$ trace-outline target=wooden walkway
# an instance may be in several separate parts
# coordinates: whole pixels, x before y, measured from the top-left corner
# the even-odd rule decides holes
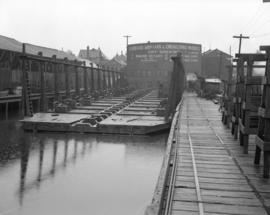
[[[249,154],[243,154],[242,148],[237,141],[235,141],[229,130],[221,123],[221,115],[218,110],[218,106],[209,101],[199,98],[192,94],[187,94],[184,99],[182,109],[178,123],[178,128],[175,132],[175,137],[178,150],[177,162],[171,198],[170,208],[166,214],[183,215],[192,215],[199,214],[212,215],[216,214],[225,215],[261,215],[270,214],[270,180],[262,179],[262,166],[256,167],[253,163],[255,151],[254,137],[251,136]]]

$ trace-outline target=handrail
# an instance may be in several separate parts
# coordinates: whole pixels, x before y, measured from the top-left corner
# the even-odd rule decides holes
[[[162,165],[158,179],[154,192],[151,204],[147,207],[145,211],[145,215],[160,215],[162,211],[163,202],[165,191],[166,185],[168,178],[169,169],[170,163],[170,158],[172,151],[172,145],[174,141],[174,137],[175,131],[180,113],[183,101],[183,97],[177,106],[175,114],[174,115],[169,135],[167,142],[167,146],[163,160]]]

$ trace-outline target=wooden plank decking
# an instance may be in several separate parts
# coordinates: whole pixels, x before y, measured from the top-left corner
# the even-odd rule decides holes
[[[178,126],[176,126],[181,128],[175,129],[175,138],[178,149],[178,156],[172,192],[172,200],[170,205],[169,213],[164,213],[165,209],[162,214],[187,215],[203,214],[212,215],[216,214],[225,215],[263,215],[270,214],[270,180],[262,179],[262,166],[254,166],[253,162],[254,158],[255,148],[254,137],[251,137],[249,154],[244,154],[241,146],[235,141],[228,128],[221,123],[221,115],[218,111],[218,106],[209,101],[199,98],[191,94],[187,94],[184,99],[182,110],[179,115]],[[170,197],[166,196],[164,201]]]

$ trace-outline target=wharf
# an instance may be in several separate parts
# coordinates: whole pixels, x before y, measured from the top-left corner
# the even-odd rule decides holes
[[[242,148],[231,134],[229,129],[221,123],[221,114],[218,110],[218,106],[209,101],[197,97],[193,94],[185,94],[178,118],[173,121],[169,138],[166,152],[158,181],[151,205],[147,209],[146,214],[163,214],[186,215],[204,214],[211,215],[217,214],[224,215],[265,215],[270,214],[270,180],[262,177],[263,166],[254,165],[255,147],[254,136],[250,140],[250,149],[249,154],[243,154]]]

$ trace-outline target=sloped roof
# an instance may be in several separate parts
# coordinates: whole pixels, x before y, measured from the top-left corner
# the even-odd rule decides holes
[[[125,56],[121,50],[121,54],[120,55],[116,54],[117,55],[113,58],[116,59],[119,61],[121,61],[126,62],[127,60],[126,54]]]
[[[37,52],[42,52],[43,56],[47,57],[51,57],[54,55],[56,55],[58,59],[62,59],[67,58],[70,60],[73,60],[78,59],[75,55],[59,50],[56,49],[39,46],[27,43],[25,45],[26,49],[26,53],[36,55],[39,53]],[[7,37],[0,35],[0,49],[2,49],[17,52],[22,52],[22,45],[23,43],[16,40],[12,38]]]
[[[210,50],[210,49],[205,52],[201,54],[204,56],[209,55],[217,55],[221,54],[227,57],[232,57],[232,56],[218,49]]]
[[[122,66],[126,66],[127,65],[126,62],[118,58],[113,58],[112,61],[114,61],[120,65]]]

